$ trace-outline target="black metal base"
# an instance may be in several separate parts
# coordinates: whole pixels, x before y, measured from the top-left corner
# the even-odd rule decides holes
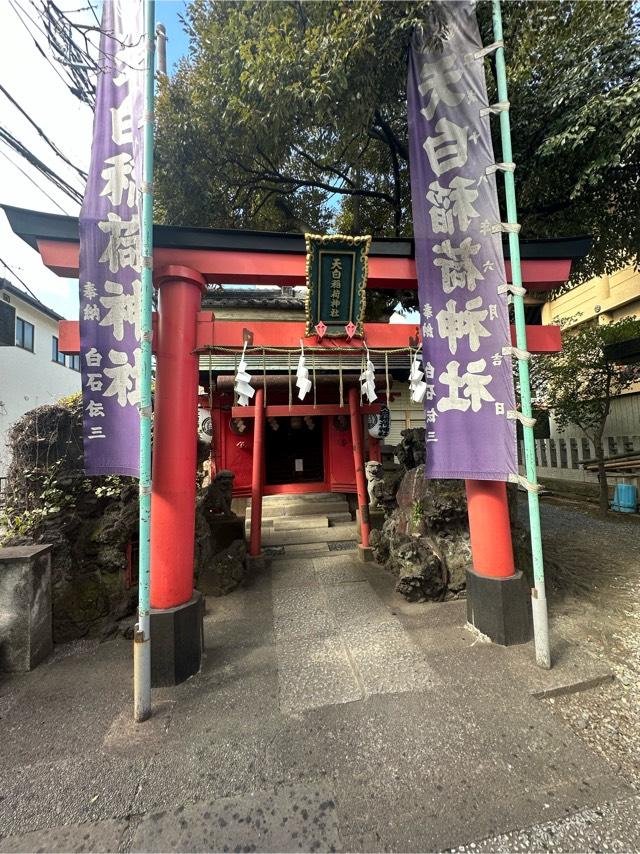
[[[151,658],[151,687],[171,686],[181,683],[199,671],[201,665],[203,628],[204,601],[201,592],[194,590],[192,598],[188,602],[174,608],[164,609],[151,609],[150,616]]]
[[[508,578],[497,578],[480,575],[468,569],[466,574],[467,582],[467,621],[493,642],[505,646],[526,643],[533,637],[530,591],[527,581],[521,571]]]

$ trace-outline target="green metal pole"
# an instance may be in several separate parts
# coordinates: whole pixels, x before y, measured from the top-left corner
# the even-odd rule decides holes
[[[152,409],[151,386],[152,353],[153,227],[153,167],[155,71],[154,67],[155,37],[155,0],[144,0],[146,56],[143,131],[142,213],[141,234],[142,249],[141,306],[140,424],[139,526],[139,592],[138,621],[134,635],[134,718],[137,723],[147,720],[151,714],[150,599],[150,528],[151,494],[151,425]]]
[[[536,657],[537,664],[547,669],[551,667],[549,644],[548,621],[538,495],[536,491],[528,491],[528,502],[535,585],[532,591],[532,604]],[[533,427],[523,425],[526,478],[532,486],[537,484],[535,445]],[[528,361],[518,358],[521,400],[521,410],[524,416],[531,418],[531,394]],[[518,349],[527,350],[524,298],[522,294],[513,294],[516,332],[516,341]],[[510,257],[513,285],[522,287],[519,234],[509,232]],[[506,67],[503,47],[498,47],[495,54],[498,97],[499,102],[508,101]],[[518,223],[514,174],[508,171],[504,173],[508,224]],[[509,112],[503,109],[500,113],[500,124],[503,162],[512,163],[511,133]],[[500,0],[493,0],[493,19],[494,41],[503,41],[503,34]]]

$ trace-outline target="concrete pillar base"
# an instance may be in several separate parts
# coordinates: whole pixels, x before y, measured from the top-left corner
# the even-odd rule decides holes
[[[372,548],[368,546],[364,546],[360,544],[357,549],[359,557],[362,562],[374,562],[373,552]]]
[[[245,560],[247,571],[248,578],[252,578],[266,569],[266,558],[263,551],[258,555],[246,555]]]
[[[199,671],[201,665],[203,628],[204,601],[200,592],[194,589],[192,598],[187,602],[177,607],[164,609],[150,609],[151,660],[151,687],[160,687],[176,685],[184,681]]]
[[[497,644],[507,646],[525,643],[532,639],[532,624],[530,588],[521,571],[512,576],[500,578],[480,575],[472,570],[467,570],[467,621],[479,631]]]

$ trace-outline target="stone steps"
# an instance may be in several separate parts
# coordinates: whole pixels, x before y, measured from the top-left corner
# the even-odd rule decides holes
[[[275,530],[298,529],[321,527],[333,527],[337,525],[352,522],[351,512],[345,511],[338,513],[332,513],[326,516],[322,515],[308,515],[301,517],[278,516],[276,517],[262,517],[262,529],[268,528]],[[247,530],[250,526],[250,516],[246,520],[246,524]]]
[[[349,550],[357,547],[357,533],[345,495],[330,493],[311,493],[307,494],[265,496],[262,500],[262,544],[266,554],[276,558],[325,556],[342,549]],[[247,507],[246,525],[249,532],[251,520],[250,502]]]
[[[300,530],[273,530],[266,527],[262,532],[262,542],[266,546],[318,543],[357,541],[357,533],[354,524],[342,524],[329,528],[308,528]]]
[[[263,497],[263,505],[273,506],[295,502],[302,502],[333,501],[344,497],[341,493],[323,492],[321,493],[305,493],[268,495]]]
[[[262,513],[263,521],[266,519],[274,519],[280,517],[294,517],[312,515],[328,515],[339,514],[349,512],[347,500],[339,499],[331,502],[327,501],[319,502],[315,505],[310,502],[296,502],[287,504],[283,503],[278,505],[265,505],[263,499],[263,508]],[[251,508],[249,504],[246,513],[246,518],[251,519]]]
[[[285,546],[276,546],[264,545],[264,549],[267,556],[271,556],[275,560],[286,560],[298,555],[303,556],[305,559],[315,557],[325,557],[345,552],[348,553],[355,550],[357,546],[356,542],[347,542],[344,549],[331,549],[328,543],[311,543],[289,544]]]

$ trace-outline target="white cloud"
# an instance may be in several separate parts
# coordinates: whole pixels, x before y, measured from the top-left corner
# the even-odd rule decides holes
[[[19,6],[6,0],[0,0],[0,82],[57,146],[71,161],[86,172],[89,161],[93,115],[91,109],[72,95],[49,62],[39,52],[17,13],[25,20],[31,30],[35,31],[35,25],[29,21],[20,6],[38,20],[32,5],[21,1]],[[22,278],[37,297],[59,313],[71,318],[77,317],[78,308],[77,282],[57,277],[43,265],[38,254],[12,233],[4,213],[0,213],[0,256]],[[64,212],[77,216],[79,207],[22,158],[0,142],[0,203],[54,213]],[[83,180],[52,151],[14,106],[0,92],[0,125],[8,130],[35,154],[82,194],[84,190]],[[78,8],[77,0],[69,0],[60,7],[71,9]],[[0,265],[0,274],[14,281],[14,277]],[[31,182],[20,169],[32,178]]]

